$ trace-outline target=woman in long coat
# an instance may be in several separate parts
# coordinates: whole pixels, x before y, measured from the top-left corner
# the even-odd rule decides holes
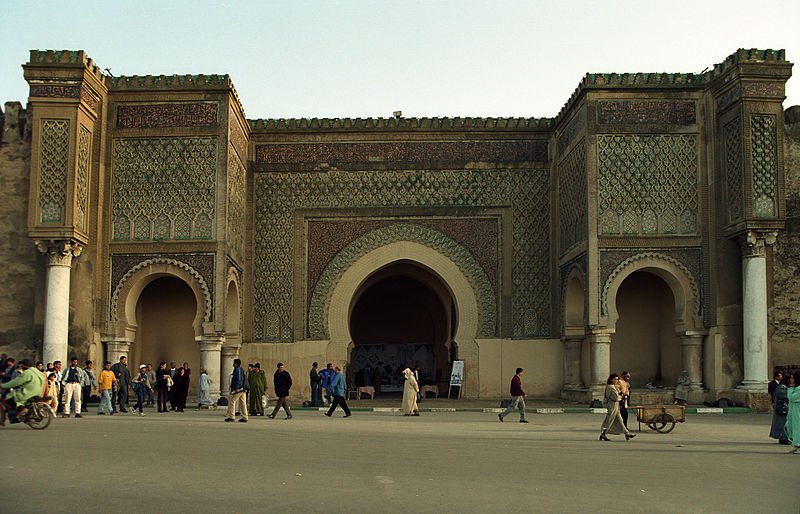
[[[419,416],[419,410],[417,404],[417,395],[419,391],[419,386],[411,369],[405,368],[402,373],[405,379],[402,404],[401,409],[404,416]]]
[[[178,369],[173,380],[174,384],[173,388],[174,392],[175,407],[178,412],[184,412],[186,404],[189,389],[190,371],[186,368],[182,367]]]
[[[198,408],[208,408],[213,405],[213,402],[210,395],[211,380],[204,368],[200,368],[200,376],[198,382]]]
[[[792,441],[793,448],[790,453],[796,453],[800,452],[800,371],[795,371],[793,377],[794,383],[794,387],[787,388],[787,395],[789,403],[786,426],[786,437]]]
[[[612,373],[607,380],[607,385],[604,393],[603,404],[607,409],[607,414],[602,424],[601,433],[599,440],[604,441],[609,441],[606,434],[624,434],[626,440],[631,439],[636,436],[625,427],[619,408],[621,399],[618,386],[620,378],[616,373]]]
[[[249,393],[249,400],[248,411],[250,415],[257,416],[264,416],[263,396],[267,387],[267,381],[265,373],[260,367],[260,363],[256,363],[253,367],[253,371],[248,373]]]
[[[772,422],[770,432],[770,437],[774,439],[778,439],[778,444],[782,444],[786,445],[791,444],[786,437],[785,431],[787,419],[788,403],[788,398],[787,393],[788,387],[794,387],[794,382],[793,377],[787,374],[780,383],[774,390],[773,413]]]

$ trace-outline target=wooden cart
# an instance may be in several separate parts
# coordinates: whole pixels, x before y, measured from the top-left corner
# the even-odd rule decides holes
[[[636,410],[639,424],[639,431],[641,431],[641,424],[643,423],[653,430],[662,433],[669,433],[674,429],[676,422],[685,422],[685,407],[680,405],[669,405],[667,406],[634,406],[629,407]]]

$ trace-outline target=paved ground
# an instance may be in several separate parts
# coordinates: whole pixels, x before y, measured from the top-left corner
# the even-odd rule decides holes
[[[614,435],[611,442],[597,442],[601,414],[530,415],[530,425],[519,424],[515,413],[499,424],[495,414],[474,412],[426,413],[417,419],[390,413],[356,413],[350,418],[327,418],[314,411],[296,411],[293,420],[252,418],[249,424],[223,423],[220,410],[182,413],[104,416],[87,415],[82,419],[57,420],[43,432],[16,425],[0,429],[3,456],[0,472],[1,512],[251,512],[472,512],[501,511],[548,512],[747,512],[797,513],[800,509],[800,489],[795,485],[800,458],[767,439],[770,417],[762,414],[691,415],[669,435],[643,432],[631,442]]]

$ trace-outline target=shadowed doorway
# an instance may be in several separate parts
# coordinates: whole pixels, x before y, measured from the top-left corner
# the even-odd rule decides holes
[[[381,393],[401,392],[403,384],[401,370],[420,365],[421,385],[444,385],[449,376],[451,359],[451,346],[455,329],[453,301],[448,288],[437,276],[425,268],[410,262],[397,262],[374,273],[360,287],[353,300],[350,318],[350,330],[354,345],[351,353],[349,377],[357,386],[372,385]]]

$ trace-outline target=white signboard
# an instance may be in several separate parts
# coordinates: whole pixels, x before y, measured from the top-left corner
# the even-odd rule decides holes
[[[452,364],[452,370],[450,380],[450,386],[456,386],[460,387],[463,385],[464,373],[464,360],[455,360]]]

